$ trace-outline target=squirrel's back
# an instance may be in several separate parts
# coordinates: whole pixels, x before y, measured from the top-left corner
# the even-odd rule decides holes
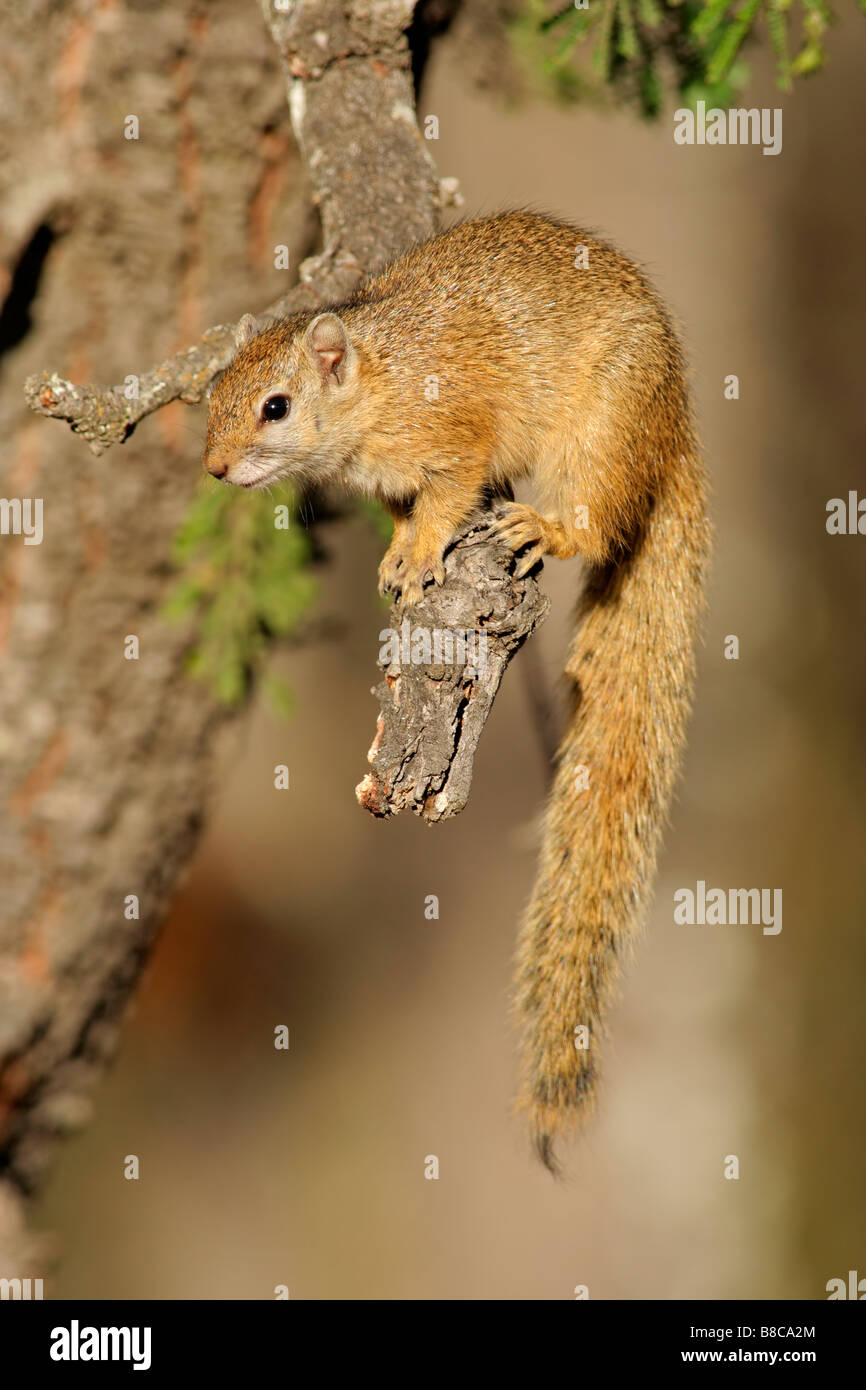
[[[413,249],[363,284],[340,313],[364,349],[383,429],[400,443],[425,424],[432,438],[475,430],[489,441],[491,476],[512,479],[531,472],[538,483],[543,511],[588,509],[582,552],[598,562],[628,538],[655,483],[662,456],[694,454],[680,349],[675,331],[662,302],[639,268],[604,240],[562,222],[528,212],[509,212],[461,223]],[[434,405],[425,389],[432,379],[436,385]]]
[[[640,270],[609,243],[560,221],[527,212],[508,212],[460,223],[412,249],[377,274],[363,282],[341,312],[388,362],[407,356],[414,366],[426,350],[429,359],[442,342],[451,341],[466,365],[480,369],[487,355],[517,371],[519,377],[536,374],[546,385],[564,387],[563,373],[588,372],[628,338],[643,341],[642,365],[647,366],[646,349],[660,346],[663,357],[672,329],[662,303]]]

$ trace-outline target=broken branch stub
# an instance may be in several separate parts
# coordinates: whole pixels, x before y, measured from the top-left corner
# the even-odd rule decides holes
[[[371,768],[355,791],[360,805],[377,817],[387,817],[408,809],[432,824],[460,813],[468,801],[476,748],[508,662],[546,616],[550,605],[537,580],[540,566],[524,579],[515,577],[516,556],[489,532],[493,514],[486,513],[463,529],[445,557],[445,582],[433,588],[409,611],[395,604],[390,615],[390,634],[379,662],[385,678],[373,691],[381,703],[376,735],[368,756]]]

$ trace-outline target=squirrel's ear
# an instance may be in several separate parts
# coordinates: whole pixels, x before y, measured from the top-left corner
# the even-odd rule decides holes
[[[250,314],[244,314],[237,324],[235,330],[235,348],[239,349],[245,346],[257,333],[257,323],[255,318]]]
[[[343,321],[335,313],[325,313],[316,317],[307,328],[305,339],[309,355],[318,366],[324,382],[333,375],[339,383],[343,382],[354,358],[354,352]]]

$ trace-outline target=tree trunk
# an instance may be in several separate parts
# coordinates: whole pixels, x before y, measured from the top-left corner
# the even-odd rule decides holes
[[[177,0],[169,7],[140,6],[133,0],[78,0],[61,8],[30,0],[5,17],[0,202],[2,489],[8,531],[24,498],[23,519],[42,515],[43,535],[0,534],[0,718],[2,834],[0,841],[0,1277],[41,1276],[43,1248],[24,1233],[22,1199],[40,1184],[58,1135],[85,1122],[92,1084],[115,1045],[120,1016],[202,822],[213,735],[223,716],[209,693],[183,672],[189,632],[164,620],[160,607],[174,581],[171,540],[197,485],[204,417],[176,401],[143,422],[129,441],[98,460],[70,430],[30,414],[21,391],[25,377],[52,368],[70,380],[120,382],[190,344],[210,325],[261,309],[284,294],[296,276],[275,267],[275,246],[288,245],[293,268],[314,233],[307,176],[292,137],[280,58],[303,99],[292,110],[305,157],[313,167],[326,244],[314,290],[325,295],[435,225],[435,179],[414,125],[405,27],[412,13],[408,0],[356,7],[316,0],[270,16],[271,34],[257,9],[227,0]],[[125,659],[128,636],[139,639],[139,659]]]

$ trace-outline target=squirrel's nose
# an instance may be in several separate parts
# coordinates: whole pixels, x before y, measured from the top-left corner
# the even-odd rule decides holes
[[[207,453],[203,462],[206,470],[215,478],[224,478],[227,472],[228,465],[224,455],[217,453]]]

